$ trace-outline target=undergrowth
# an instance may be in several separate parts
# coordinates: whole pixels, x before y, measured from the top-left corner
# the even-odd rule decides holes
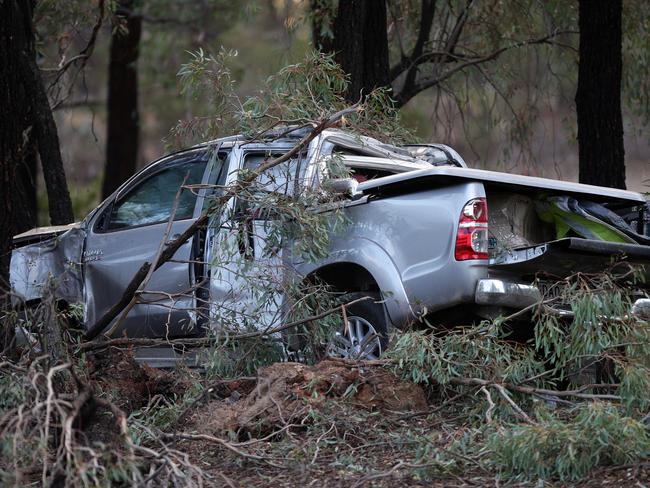
[[[587,475],[596,467],[603,466],[633,464],[650,455],[650,435],[646,426],[637,420],[623,415],[618,407],[610,403],[592,402],[577,407],[568,413],[568,417],[563,420],[552,414],[532,425],[523,424],[506,426],[498,429],[489,436],[487,443],[488,454],[495,466],[507,476],[528,479],[540,478],[544,479],[577,480]]]
[[[547,297],[534,313],[534,336],[526,343],[511,341],[502,319],[441,333],[424,330],[398,334],[388,355],[395,373],[406,379],[432,387],[449,385],[464,394],[465,413],[472,423],[475,436],[472,441],[452,446],[451,454],[429,456],[446,469],[459,464],[458,455],[465,457],[468,451],[482,463],[500,471],[507,477],[526,480],[545,479],[577,480],[587,475],[596,467],[634,463],[650,456],[649,412],[650,396],[650,323],[630,314],[633,299],[638,296],[640,277],[635,269],[622,273],[578,274],[557,283],[553,298]]]

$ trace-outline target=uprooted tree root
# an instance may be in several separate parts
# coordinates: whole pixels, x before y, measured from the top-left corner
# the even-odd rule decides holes
[[[232,456],[231,463],[245,462],[280,469],[284,463],[258,451],[253,439],[266,439],[271,447],[286,436],[312,428],[320,422],[314,412],[326,417],[335,412],[347,415],[357,410],[368,416],[378,411],[405,411],[426,408],[426,398],[421,386],[401,381],[387,370],[328,361],[312,366],[295,363],[277,363],[262,369],[258,377],[214,382],[206,391],[208,401],[191,403],[191,412],[174,411],[178,416],[163,429],[148,422],[147,413],[154,415],[161,396],[171,405],[189,391],[187,381],[175,381],[174,375],[138,365],[127,351],[87,358],[83,373],[67,363],[48,368],[46,356],[24,365],[2,362],[3,394],[13,389],[14,397],[5,397],[3,416],[0,420],[0,440],[4,452],[10,453],[0,464],[2,484],[13,485],[35,482],[47,486],[102,486],[116,484],[152,486],[199,486],[203,484],[232,484],[231,480],[213,466],[208,472],[192,460],[192,447],[203,445],[216,446]],[[178,422],[187,412],[189,417],[184,423]],[[233,435],[247,441],[232,441]]]
[[[62,354],[0,363],[0,483],[5,485],[34,484],[61,486],[206,486],[299,486],[311,484],[349,486],[432,485],[448,486],[507,482],[510,486],[535,484],[539,480],[580,485],[647,485],[650,478],[650,322],[629,314],[628,291],[604,277],[580,276],[564,283],[562,302],[570,304],[573,317],[569,322],[552,314],[535,316],[535,337],[529,345],[510,341],[499,320],[443,332],[414,331],[397,334],[381,361],[326,360],[314,365],[277,362],[255,371],[255,376],[234,378],[232,374],[251,374],[252,369],[207,369],[204,375],[181,368],[171,373],[137,365],[128,349],[135,342],[123,339],[58,348]],[[216,347],[205,353],[223,361],[224,349]],[[606,365],[608,375],[592,376],[597,365]],[[265,364],[258,356],[253,364]]]
[[[253,388],[251,380],[243,383],[237,380],[222,385],[229,385],[230,394],[225,398],[213,400],[194,417],[194,427],[218,433],[230,432],[237,433],[238,437],[263,436],[292,423],[303,423],[309,412],[315,409],[323,409],[341,400],[367,411],[383,410],[400,411],[423,410],[427,404],[424,390],[418,385],[402,381],[385,369],[365,367],[327,359],[313,366],[296,363],[276,363],[261,369]]]

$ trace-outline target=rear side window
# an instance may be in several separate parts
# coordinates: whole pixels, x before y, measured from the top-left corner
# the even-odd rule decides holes
[[[108,231],[165,222],[169,220],[177,193],[185,179],[185,185],[200,184],[207,164],[206,159],[198,159],[175,165],[162,170],[152,175],[140,183],[114,205],[110,217],[107,227]],[[185,188],[181,193],[174,219],[179,220],[189,219],[193,216],[197,197],[195,193]]]
[[[258,176],[256,183],[266,191],[290,195],[297,193],[304,182],[301,181],[306,164],[302,155],[277,165],[267,170]],[[255,171],[263,164],[275,158],[281,156],[279,154],[271,155],[260,153],[246,154],[243,167],[247,170]]]

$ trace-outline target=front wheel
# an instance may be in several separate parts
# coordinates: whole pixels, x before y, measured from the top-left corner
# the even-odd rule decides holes
[[[378,293],[361,292],[348,294],[343,297],[343,302],[346,303],[366,297],[367,299],[347,307],[347,323],[344,323],[342,329],[335,332],[327,347],[327,354],[332,357],[355,359],[378,359],[385,349],[388,343],[388,322],[384,306]]]

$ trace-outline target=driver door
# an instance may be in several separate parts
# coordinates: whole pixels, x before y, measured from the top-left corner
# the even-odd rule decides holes
[[[183,185],[197,185],[207,181],[209,156],[206,150],[196,150],[173,157],[146,170],[130,184],[123,188],[114,200],[90,221],[84,255],[86,306],[86,325],[90,326],[113,306],[121,297],[128,284],[144,262],[152,262],[161,245],[179,189]],[[191,239],[180,247],[172,259],[155,271],[136,305],[131,310],[114,336],[143,337],[175,337],[196,334],[194,283],[191,262],[193,245]],[[203,198],[202,191],[182,189],[169,236],[170,241],[185,231],[199,215]]]

